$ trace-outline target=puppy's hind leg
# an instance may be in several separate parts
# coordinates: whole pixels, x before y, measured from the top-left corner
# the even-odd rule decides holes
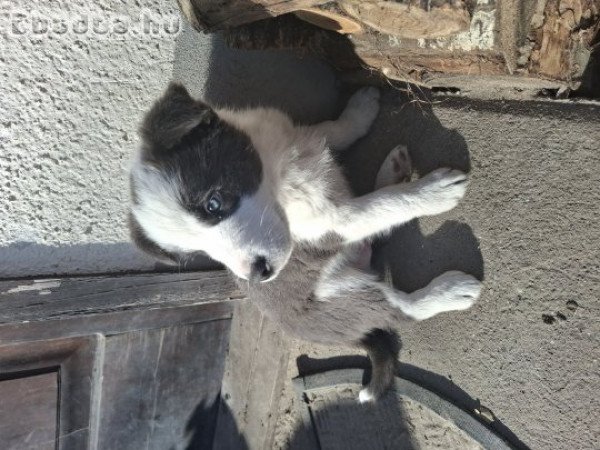
[[[383,187],[410,181],[412,174],[412,161],[406,147],[402,145],[399,145],[392,149],[380,167],[375,182],[375,190],[381,189]]]
[[[425,287],[409,294],[397,290],[381,282],[380,287],[389,302],[400,309],[407,316],[418,321],[425,320],[443,312],[465,310],[471,307],[479,297],[482,287],[481,282],[471,275],[458,271],[449,271],[435,278]]]
[[[361,339],[360,343],[366,350],[372,365],[371,379],[367,387],[360,391],[358,400],[362,403],[374,401],[380,397],[393,385],[397,363],[401,346],[399,337],[393,330],[374,329],[369,332]]]
[[[345,109],[337,120],[324,122],[308,127],[309,130],[325,137],[327,144],[331,150],[338,152],[344,150],[357,140],[367,134],[379,111],[379,102],[380,94],[378,89],[373,87],[365,87],[358,90],[350,99]]]

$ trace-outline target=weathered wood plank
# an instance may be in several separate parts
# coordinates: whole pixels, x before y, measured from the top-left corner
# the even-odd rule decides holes
[[[210,448],[216,419],[218,398],[221,386],[230,325],[229,320],[223,320],[148,331],[119,334],[107,338],[104,356],[102,391],[102,402],[103,406],[99,420],[98,449],[157,449]]]
[[[100,313],[56,318],[52,320],[42,320],[34,322],[25,322],[11,323],[0,325],[0,344],[5,343],[27,341],[34,339],[55,339],[63,337],[75,337],[98,333],[109,335],[131,331],[135,331],[167,327],[176,324],[190,324],[231,318],[235,302],[219,302],[179,307],[159,307],[152,309],[138,309],[106,313]]]
[[[267,449],[272,448],[280,393],[286,372],[289,352],[289,341],[274,324],[266,319],[252,304],[246,302],[237,306],[233,317],[231,337],[222,390],[223,403],[220,408],[213,450],[238,448]]]
[[[0,281],[0,324],[68,318],[81,315],[98,314],[118,311],[151,309],[174,306],[181,306],[215,302],[243,297],[225,271],[211,271],[207,272],[156,274],[140,274],[34,280]]]

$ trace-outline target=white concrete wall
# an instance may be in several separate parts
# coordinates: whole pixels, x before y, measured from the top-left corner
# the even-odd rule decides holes
[[[8,277],[64,273],[82,273],[151,268],[155,263],[142,255],[129,244],[125,218],[129,192],[127,173],[130,156],[138,141],[136,130],[141,116],[171,78],[177,32],[181,25],[175,1],[155,0],[130,1],[108,0],[97,1],[71,0],[49,1],[12,0],[0,3],[0,277]]]

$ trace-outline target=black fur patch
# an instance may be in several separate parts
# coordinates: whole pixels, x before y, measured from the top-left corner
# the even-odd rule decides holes
[[[163,96],[148,113],[141,128],[141,135],[144,142],[142,156],[144,161],[157,167],[170,179],[174,179],[179,189],[179,200],[182,206],[207,224],[215,224],[235,211],[242,197],[255,193],[259,187],[262,177],[262,166],[259,156],[247,135],[219,119],[210,107],[199,101],[193,99],[181,85],[171,85]],[[219,194],[223,210],[218,214],[211,214],[206,208],[207,201],[215,192]]]
[[[394,330],[388,329],[380,329],[376,328],[365,334],[361,340],[362,346],[366,349],[372,365],[371,378],[369,385],[369,389],[374,397],[378,398],[382,395],[393,385],[398,358],[401,347],[401,343],[398,335]]]

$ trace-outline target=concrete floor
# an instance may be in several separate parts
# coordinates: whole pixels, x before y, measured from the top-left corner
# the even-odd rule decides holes
[[[597,221],[600,205],[598,144],[600,140],[599,111],[597,107],[549,104],[491,102],[481,103],[455,98],[433,107],[433,116],[426,117],[410,106],[393,115],[399,106],[396,96],[389,92],[384,99],[384,110],[372,134],[360,144],[348,163],[354,174],[368,172],[358,180],[373,179],[368,159],[382,160],[377,153],[397,142],[407,143],[417,166],[425,172],[437,165],[471,166],[471,184],[466,198],[456,210],[439,217],[423,219],[402,228],[380,246],[375,262],[391,266],[397,286],[410,292],[445,270],[460,269],[482,277],[486,286],[478,304],[468,312],[442,315],[403,330],[402,374],[434,388],[468,407],[477,398],[521,441],[533,448],[598,448],[600,440],[600,400],[596,393],[600,387],[600,279],[599,275],[600,237]],[[312,351],[311,347],[297,343],[295,354],[307,353],[313,357],[344,353],[342,349]]]
[[[484,278],[485,288],[480,302],[468,312],[442,315],[403,330],[402,371],[464,404],[478,400],[493,411],[504,429],[532,448],[575,449],[598,448],[600,437],[600,362],[600,232],[597,221],[600,210],[600,106],[589,103],[478,101],[461,98],[434,98],[433,105],[414,102],[401,91],[387,90],[382,99],[382,111],[370,135],[349,151],[345,163],[357,193],[370,191],[377,168],[389,150],[399,142],[407,145],[419,174],[447,165],[471,171],[471,186],[462,204],[449,214],[408,224],[380,245],[374,260],[379,267],[390,265],[397,287],[413,291],[444,270],[460,269]],[[177,42],[174,76],[214,103],[241,105],[264,104],[280,106],[298,120],[311,121],[334,116],[346,94],[326,65],[309,59],[300,60],[283,53],[247,53],[229,50],[220,41],[185,30]],[[294,426],[294,399],[288,383],[284,389],[276,445],[284,448]],[[297,373],[296,357],[304,353],[314,358],[353,353],[343,349],[325,349],[298,342],[292,344],[289,378]]]

